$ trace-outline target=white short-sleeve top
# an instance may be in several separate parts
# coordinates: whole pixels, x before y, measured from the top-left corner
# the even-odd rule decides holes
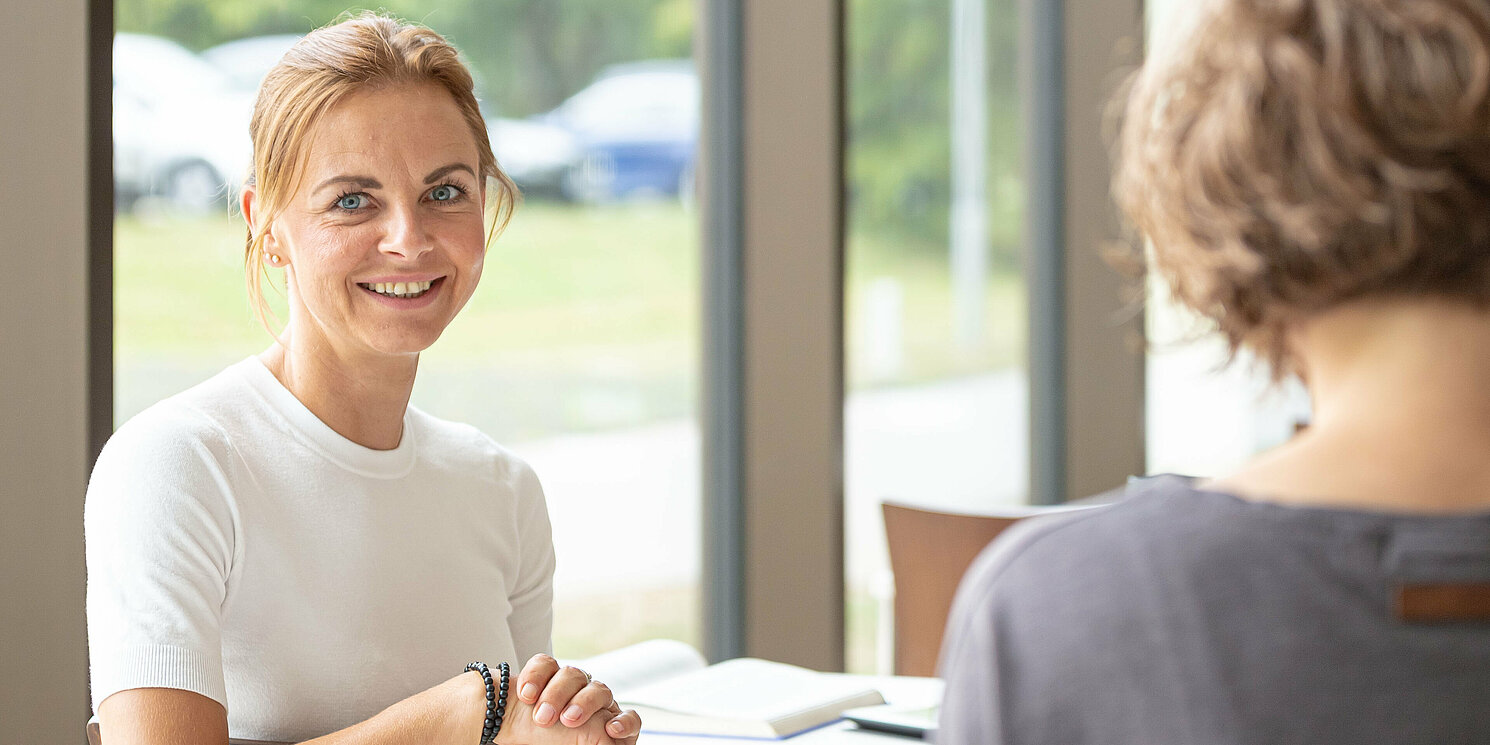
[[[225,705],[232,738],[298,742],[340,729],[461,672],[470,660],[521,662],[551,647],[553,552],[549,520],[540,484],[529,466],[472,427],[443,421],[409,406],[399,447],[384,451],[367,449],[337,434],[298,401],[255,357],[136,415],[111,437],[92,473],[86,500],[87,604],[93,706],[119,690],[152,686],[192,690]]]

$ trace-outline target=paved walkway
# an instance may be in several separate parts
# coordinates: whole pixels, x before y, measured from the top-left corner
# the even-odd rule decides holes
[[[875,567],[886,565],[878,503],[884,497],[932,506],[973,509],[1023,501],[1027,470],[1026,391],[1022,373],[1011,371],[911,388],[884,389],[850,395],[846,408],[846,529],[850,582],[864,582]],[[560,560],[556,585],[569,597],[600,592],[620,581],[631,587],[664,587],[697,581],[700,562],[700,450],[697,426],[687,419],[663,424],[597,434],[568,436],[512,445],[539,473],[548,496]]]

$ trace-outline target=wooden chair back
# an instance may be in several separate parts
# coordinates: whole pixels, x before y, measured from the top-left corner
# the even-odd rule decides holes
[[[943,512],[884,501],[882,505],[890,563],[894,578],[894,671],[896,675],[933,676],[955,592],[964,574],[982,549],[1007,528],[1024,518],[1056,511],[1069,511],[1072,507],[1024,508],[1002,514],[971,514]]]

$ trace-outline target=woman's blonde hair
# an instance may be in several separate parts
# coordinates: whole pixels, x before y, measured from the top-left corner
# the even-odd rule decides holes
[[[257,96],[250,125],[254,159],[246,182],[256,190],[255,224],[250,226],[245,252],[245,267],[249,296],[256,316],[267,329],[269,313],[262,290],[267,271],[262,246],[267,230],[299,188],[306,161],[310,134],[318,120],[342,99],[355,92],[389,84],[420,82],[440,85],[453,97],[478,147],[480,176],[486,181],[492,220],[487,237],[488,244],[506,226],[516,206],[519,190],[496,161],[474,91],[473,79],[454,47],[435,31],[369,11],[309,33],[285,54],[264,78]]]
[[[1180,301],[1215,321],[1234,351],[1245,344],[1282,375],[1291,364],[1284,332],[1300,319],[1354,299],[1383,296],[1435,296],[1482,306],[1490,301],[1490,4],[1483,0],[1220,0],[1168,64],[1150,64],[1136,79],[1124,113],[1114,185],[1116,200],[1153,247],[1151,263]]]

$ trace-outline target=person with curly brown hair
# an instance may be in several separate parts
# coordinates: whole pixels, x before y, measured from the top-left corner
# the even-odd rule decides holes
[[[1311,427],[1229,475],[1205,482],[1165,475],[1131,483],[1111,506],[1019,526],[989,548],[972,567],[958,594],[941,659],[947,687],[938,742],[1043,744],[1490,743],[1490,430],[1490,4],[1482,0],[1218,0],[1172,57],[1151,61],[1133,80],[1121,129],[1114,195],[1147,242],[1148,263],[1181,302],[1211,320],[1233,348],[1253,351],[1280,379],[1296,373],[1312,395]]]

